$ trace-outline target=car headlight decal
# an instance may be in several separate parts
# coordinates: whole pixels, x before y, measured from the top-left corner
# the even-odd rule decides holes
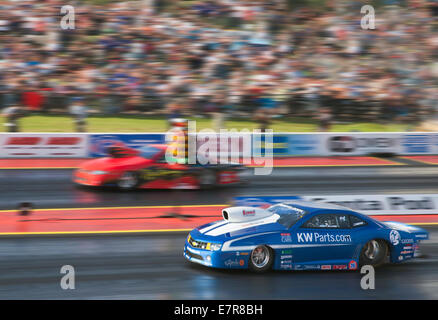
[[[208,250],[214,251],[218,251],[220,250],[222,245],[218,243],[211,243],[211,244],[209,243],[210,246],[208,247],[212,248]]]

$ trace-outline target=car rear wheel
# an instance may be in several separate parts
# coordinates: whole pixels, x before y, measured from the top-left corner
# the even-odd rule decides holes
[[[363,248],[361,252],[360,259],[360,266],[367,265],[371,265],[376,267],[382,265],[385,261],[388,254],[388,245],[382,240],[378,240],[374,239],[367,242]]]
[[[124,172],[117,182],[118,187],[123,190],[131,190],[137,187],[139,180],[137,174],[134,172]]]
[[[200,173],[199,180],[200,187],[203,189],[207,189],[211,188],[215,186],[217,182],[216,172],[212,170],[204,170],[204,171]]]
[[[249,269],[255,272],[264,272],[270,269],[272,266],[274,259],[274,254],[272,249],[264,245],[259,245],[261,246],[258,246],[251,252],[249,260]]]

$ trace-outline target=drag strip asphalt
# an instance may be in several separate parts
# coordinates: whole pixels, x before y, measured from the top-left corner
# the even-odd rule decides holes
[[[370,168],[276,168],[272,175],[262,176],[249,176],[247,185],[236,187],[223,187],[212,191],[180,190],[137,190],[129,192],[122,192],[113,188],[85,188],[74,185],[71,178],[73,170],[66,169],[48,170],[0,170],[0,210],[14,209],[22,202],[31,202],[35,208],[105,207],[121,206],[176,205],[197,205],[230,203],[233,197],[238,196],[283,195],[353,194],[382,193],[438,193],[438,167],[413,168],[409,167],[377,167]]]
[[[19,238],[2,238],[0,248],[0,299],[191,299],[195,300],[210,299],[350,299],[438,299],[438,227],[426,227],[431,233],[431,243],[422,245],[422,251],[425,257],[395,265],[387,265],[376,269],[375,290],[363,290],[360,286],[361,273],[357,271],[272,271],[265,274],[254,274],[247,271],[211,269],[186,262],[182,255],[183,244],[187,233],[110,236],[86,236]],[[63,290],[60,286],[61,275],[60,270],[63,265],[70,265],[75,267],[75,290]]]
[[[385,266],[376,270],[376,290],[362,290],[360,286],[361,272],[273,271],[263,275],[253,274],[245,271],[215,270],[187,263],[182,255],[183,245],[188,232],[168,233],[92,235],[24,236],[0,237],[0,299],[226,299],[438,299],[438,226],[425,226],[431,233],[431,240],[422,246],[423,258],[397,265]],[[275,169],[273,176],[249,176],[249,184],[242,187],[223,188],[210,191],[168,191],[140,190],[132,192],[122,192],[112,189],[92,189],[75,187],[71,181],[72,170],[0,170],[0,210],[15,209],[20,202],[32,202],[36,208],[51,208],[174,205],[226,204],[235,196],[323,194],[438,193],[438,168],[412,168],[399,166],[395,167],[355,168],[301,168]],[[63,265],[73,265],[76,273],[75,290],[62,290],[60,286],[61,275],[60,270]]]

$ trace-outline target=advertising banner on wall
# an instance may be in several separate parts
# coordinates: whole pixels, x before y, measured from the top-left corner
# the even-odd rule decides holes
[[[80,134],[46,133],[31,133],[27,134],[23,133],[15,133],[13,134],[0,134],[0,158],[82,158],[87,157],[88,143],[88,134]]]
[[[382,153],[404,155],[438,154],[438,133],[361,133],[314,133],[304,134],[294,133],[286,134],[288,137],[288,151],[280,154],[284,156],[357,156]]]
[[[403,134],[401,137],[399,154],[411,155],[434,154],[438,154],[438,134],[422,133],[410,133],[408,134]]]
[[[326,134],[322,135],[321,140],[322,145],[321,148],[321,155],[365,155],[375,153],[391,153],[396,154],[399,152],[400,146],[401,135],[393,133],[340,133],[338,134]]]
[[[309,134],[288,134],[288,152],[282,155],[295,156],[314,156],[323,155],[324,149],[324,134]]]
[[[271,196],[249,197],[236,197],[233,205],[240,206],[248,206],[265,207],[269,205],[290,201],[302,200],[307,201],[311,201],[334,204],[349,208],[360,213],[371,215],[401,215],[424,214],[438,214],[438,194],[403,194],[373,195],[369,194],[367,195],[332,195],[310,196]]]
[[[226,133],[226,139],[221,140],[219,134],[215,134],[216,138],[216,147],[210,148],[209,153],[220,155],[226,153],[231,157],[249,157],[262,154],[268,156],[267,151],[274,157],[303,156],[358,156],[376,153],[391,153],[399,155],[417,155],[438,154],[438,133],[423,133],[419,132],[397,133],[273,133],[268,143],[264,134],[238,133]],[[72,158],[81,157],[99,157],[106,156],[106,148],[111,145],[125,146],[136,149],[149,144],[160,144],[165,143],[165,133],[115,134],[86,134],[44,133],[16,133],[12,134],[4,133],[0,135],[0,158],[9,158],[68,157]],[[198,134],[196,138],[196,150],[203,150],[211,140],[206,138],[209,134]]]
[[[254,143],[253,154],[256,155],[263,155],[277,157],[282,156],[286,156],[290,154],[289,143],[290,134],[272,134],[272,142],[267,142],[267,135],[261,133],[256,134],[252,134]]]

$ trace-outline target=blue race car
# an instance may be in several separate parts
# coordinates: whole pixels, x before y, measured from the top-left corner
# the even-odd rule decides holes
[[[380,222],[344,207],[330,204],[309,202],[289,201],[273,205],[265,209],[253,207],[230,207],[222,211],[223,220],[207,224],[192,230],[187,238],[184,249],[184,257],[189,261],[216,268],[249,269],[256,272],[263,272],[270,269],[285,270],[355,270],[364,265],[378,266],[388,262],[397,263],[419,256],[418,242],[428,239],[428,232],[421,228],[397,222]]]

